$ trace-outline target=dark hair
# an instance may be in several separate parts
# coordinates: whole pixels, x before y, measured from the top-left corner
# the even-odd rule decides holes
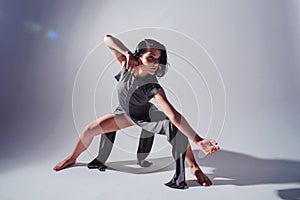
[[[161,56],[160,54],[159,62],[159,66],[155,74],[159,78],[164,76],[166,74],[168,66],[167,61],[167,52],[165,46],[157,41],[152,39],[145,39],[140,42],[139,42],[133,55],[137,58],[144,53],[150,48],[151,49],[155,49],[160,50]]]

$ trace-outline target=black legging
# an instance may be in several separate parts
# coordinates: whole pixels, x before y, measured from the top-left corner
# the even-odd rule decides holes
[[[163,112],[158,110],[154,105],[149,111],[149,122],[140,123],[140,126],[146,129],[155,131],[159,134],[166,135],[168,141],[172,146],[172,155],[176,165],[175,173],[172,179],[164,185],[174,188],[179,189],[184,189],[186,185],[185,178],[185,158],[186,152],[188,145],[188,139],[171,121]]]
[[[175,161],[176,166],[174,175],[172,179],[164,185],[174,188],[179,189],[184,189],[186,185],[185,178],[185,160],[186,150],[188,146],[188,140],[186,136],[168,119],[164,113],[160,111],[153,107],[153,109],[150,109],[150,116],[149,121],[144,122],[144,124],[139,124],[139,126],[143,127],[140,138],[139,142],[139,146],[137,152],[137,157],[138,161],[144,160],[148,156],[153,144],[154,134],[150,130],[155,131],[159,134],[166,135],[168,141],[172,146],[172,155]],[[99,170],[104,171],[106,168],[105,163],[109,156],[111,152],[115,138],[117,132],[111,132],[103,135],[101,137],[98,156],[89,164],[98,163]]]
[[[103,172],[106,168],[105,163],[107,160],[112,150],[113,145],[115,140],[116,132],[116,131],[113,132],[111,132],[101,135],[98,154],[96,158],[88,164],[89,169],[90,168],[97,168]],[[150,153],[153,143],[154,137],[154,133],[142,129],[139,141],[139,145],[137,151],[137,159],[139,164],[142,165],[142,163]]]
[[[175,167],[175,172],[172,179],[167,183],[165,185],[170,187],[173,188],[180,189],[184,189],[187,184],[186,185],[185,178],[185,160],[186,152],[188,145],[188,140],[186,136],[178,130],[176,126],[169,120],[168,123],[169,128],[167,128],[168,130],[164,133],[167,135],[168,141],[172,146],[172,155],[175,161],[176,166]]]

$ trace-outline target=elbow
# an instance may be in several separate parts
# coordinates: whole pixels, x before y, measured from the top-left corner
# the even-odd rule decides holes
[[[111,35],[107,34],[104,36],[104,42],[105,42],[112,37]]]

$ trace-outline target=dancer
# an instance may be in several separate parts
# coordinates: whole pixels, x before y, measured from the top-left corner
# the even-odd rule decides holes
[[[185,178],[184,164],[186,152],[188,145],[188,138],[194,142],[204,153],[209,154],[217,152],[220,149],[215,140],[208,139],[204,139],[197,134],[188,123],[184,117],[176,110],[168,100],[163,89],[158,83],[157,78],[164,76],[167,68],[167,55],[166,48],[156,40],[146,39],[139,43],[133,56],[121,41],[109,35],[105,35],[105,43],[121,64],[120,80],[118,83],[118,94],[119,106],[112,114],[108,114],[94,121],[88,125],[80,135],[73,152],[66,158],[55,166],[54,170],[58,171],[70,165],[75,163],[78,157],[90,144],[94,136],[119,130],[130,126],[137,125],[150,132],[166,135],[169,142],[172,146],[172,153],[173,157],[176,162],[176,168],[174,176],[166,185],[173,188],[183,189],[186,185]],[[149,101],[154,97],[163,110],[163,112],[157,111]]]

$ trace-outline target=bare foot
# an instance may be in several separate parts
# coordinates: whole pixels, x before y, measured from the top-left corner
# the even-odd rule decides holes
[[[210,139],[205,139],[203,140],[198,142],[197,144],[202,151],[206,154],[212,154],[217,152],[220,148],[217,144],[218,143],[214,140]]]
[[[207,186],[211,186],[212,185],[212,181],[199,169],[193,172],[195,173],[192,173],[196,176],[197,180],[197,182],[201,185],[207,187]]]
[[[57,164],[53,169],[53,170],[58,171],[63,169],[75,163],[76,161],[76,159],[72,159],[68,157],[68,158],[65,159]]]

